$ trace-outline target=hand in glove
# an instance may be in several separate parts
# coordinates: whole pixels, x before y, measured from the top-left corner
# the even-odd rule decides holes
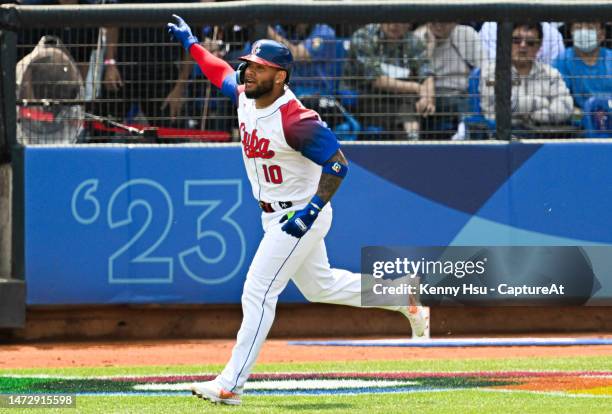
[[[291,235],[297,238],[301,238],[312,226],[318,215],[325,203],[321,198],[315,195],[308,205],[301,210],[288,213],[281,218],[280,223],[286,222],[282,227],[282,230]]]
[[[172,38],[180,42],[188,52],[192,44],[199,42],[197,38],[193,35],[189,26],[185,22],[182,18],[177,15],[173,14],[172,16],[176,23],[167,23],[168,32]]]

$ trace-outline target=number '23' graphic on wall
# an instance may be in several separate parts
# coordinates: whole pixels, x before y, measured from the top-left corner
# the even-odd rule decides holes
[[[153,180],[141,178],[128,181],[118,186],[109,198],[106,210],[106,221],[111,231],[129,230],[125,238],[129,240],[108,257],[108,280],[110,284],[149,283],[172,283],[174,278],[175,257],[162,255],[159,248],[171,232],[173,223],[179,218],[175,213],[171,197],[165,187]],[[226,282],[236,275],[244,263],[246,247],[243,231],[231,215],[242,205],[242,182],[238,179],[218,180],[184,180],[183,205],[188,208],[200,209],[195,234],[185,234],[186,238],[193,238],[192,245],[177,254],[179,264],[185,273],[199,283],[208,284],[218,284]],[[98,195],[99,179],[91,178],[80,183],[73,192],[71,203],[72,214],[75,220],[84,225],[93,224],[103,212]],[[134,208],[144,211],[145,219],[134,232]],[[211,255],[202,245],[216,242],[215,254]],[[227,255],[229,249],[239,254]]]

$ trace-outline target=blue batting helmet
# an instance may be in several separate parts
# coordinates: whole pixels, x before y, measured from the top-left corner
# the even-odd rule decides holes
[[[263,39],[255,42],[252,47],[250,54],[238,58],[243,61],[256,63],[284,70],[287,72],[287,83],[288,81],[293,61],[293,57],[290,50],[284,45],[273,40]]]

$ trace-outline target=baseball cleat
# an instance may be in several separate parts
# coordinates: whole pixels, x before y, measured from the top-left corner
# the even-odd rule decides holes
[[[412,331],[412,339],[430,339],[430,308],[426,306],[412,305],[407,307],[402,312],[408,319],[411,325]]]
[[[215,403],[231,405],[240,405],[241,403],[240,395],[226,390],[218,385],[213,381],[206,382],[193,384],[190,388],[192,394],[198,397]]]

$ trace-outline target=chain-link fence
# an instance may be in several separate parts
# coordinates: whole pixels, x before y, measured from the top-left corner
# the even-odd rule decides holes
[[[221,25],[190,24],[204,47],[236,68],[240,56],[248,53],[254,40],[267,37],[288,45],[294,56],[290,87],[306,106],[315,109],[342,140],[459,140],[496,139],[496,124],[497,40],[498,28],[496,22],[412,22],[343,24],[309,23],[278,24],[274,22],[243,24],[231,21]],[[28,144],[67,142],[115,142],[149,138],[166,142],[201,141],[230,141],[238,139],[235,107],[204,76],[198,66],[166,32],[165,27],[115,27],[105,24],[96,27],[58,28],[27,27],[17,29],[17,94],[18,141]],[[510,52],[512,136],[519,138],[557,138],[612,137],[612,56],[609,27],[604,22],[513,23],[511,27]]]

